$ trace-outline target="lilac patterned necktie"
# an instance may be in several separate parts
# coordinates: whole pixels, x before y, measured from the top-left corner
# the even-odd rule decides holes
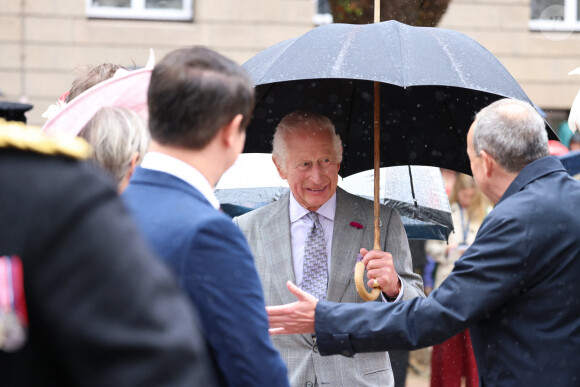
[[[314,212],[310,212],[306,215],[313,221],[313,226],[306,240],[304,254],[302,289],[316,297],[320,300],[325,300],[327,288],[328,279],[326,247],[323,230],[318,218],[318,214]]]

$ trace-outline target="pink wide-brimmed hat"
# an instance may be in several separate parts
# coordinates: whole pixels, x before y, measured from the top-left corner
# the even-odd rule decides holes
[[[98,84],[86,90],[64,106],[61,110],[43,125],[42,130],[47,134],[76,136],[99,109],[112,106],[128,108],[134,110],[146,123],[148,118],[147,97],[147,92],[155,59],[151,49],[149,59],[145,68],[133,71],[119,70],[113,77]]]

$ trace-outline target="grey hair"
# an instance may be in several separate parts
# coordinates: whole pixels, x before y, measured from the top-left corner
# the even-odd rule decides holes
[[[549,155],[547,134],[544,121],[537,111],[528,103],[512,99],[501,99],[481,110],[476,116],[473,131],[473,141],[474,151],[478,157],[483,149],[494,158],[502,168],[511,173],[520,171],[528,164],[538,159]]]
[[[336,162],[342,162],[343,152],[342,142],[339,135],[337,134],[334,126],[330,119],[326,116],[308,111],[303,111],[299,110],[288,114],[281,120],[276,129],[272,143],[273,148],[272,155],[277,161],[280,167],[284,170],[286,169],[286,160],[288,156],[287,137],[295,133],[301,133],[307,130],[313,131],[317,133],[326,133],[331,136],[335,153]]]
[[[133,154],[138,151],[137,165],[141,162],[148,148],[150,136],[144,121],[133,110],[121,107],[104,107],[99,110],[83,128],[78,136],[86,139],[92,148],[91,160],[111,174],[118,185],[129,170]]]

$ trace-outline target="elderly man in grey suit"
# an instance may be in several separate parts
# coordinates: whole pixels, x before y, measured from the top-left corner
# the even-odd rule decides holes
[[[287,179],[291,192],[274,203],[234,219],[248,240],[262,281],[267,306],[293,302],[291,293],[286,290],[287,281],[291,281],[320,299],[339,302],[363,302],[357,293],[353,278],[353,270],[360,250],[373,246],[373,205],[371,201],[350,194],[337,187],[339,170],[342,159],[342,143],[328,117],[305,111],[298,111],[286,115],[277,127],[273,142],[273,160],[281,177]],[[361,354],[353,358],[338,356],[320,357],[315,338],[310,335],[273,336],[274,343],[288,366],[289,376],[292,386],[334,385],[339,386],[394,386],[388,352]],[[383,206],[381,210],[381,248],[385,251],[370,251],[373,258],[367,265],[368,286],[378,285],[383,293],[378,302],[390,302],[424,296],[421,278],[412,272],[412,263],[406,235],[401,219],[396,211]]]

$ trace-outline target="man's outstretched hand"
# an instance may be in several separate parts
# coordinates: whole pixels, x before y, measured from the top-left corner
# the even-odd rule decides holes
[[[308,293],[303,291],[290,281],[288,281],[287,286],[289,291],[296,296],[297,301],[289,304],[274,306],[267,306],[266,310],[269,318],[270,334],[273,335],[310,333],[314,333],[315,329],[315,311],[318,301],[318,299]]]

